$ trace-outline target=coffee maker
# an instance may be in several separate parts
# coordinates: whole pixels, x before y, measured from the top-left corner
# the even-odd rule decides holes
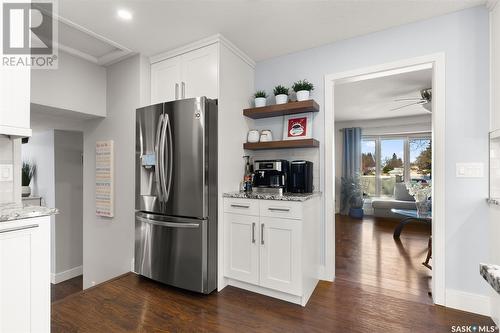
[[[290,171],[289,175],[288,188],[290,192],[295,193],[313,193],[313,163],[309,161],[301,160],[297,160],[290,163]]]
[[[289,164],[288,160],[257,160],[254,164],[253,192],[280,195],[287,191]]]

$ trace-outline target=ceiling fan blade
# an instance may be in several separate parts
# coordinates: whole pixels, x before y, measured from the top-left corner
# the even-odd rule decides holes
[[[413,101],[411,100],[416,101],[420,101],[424,99],[420,98],[402,98],[400,99],[396,99],[393,101]]]
[[[408,104],[398,107],[390,109],[390,111],[394,111],[402,109],[410,106],[417,105],[422,105],[428,102],[425,101],[421,101],[417,102]]]

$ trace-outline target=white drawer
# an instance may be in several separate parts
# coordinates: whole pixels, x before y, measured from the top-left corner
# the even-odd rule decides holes
[[[301,202],[293,201],[267,200],[260,200],[260,216],[275,217],[279,218],[298,219],[303,219],[303,210]]]
[[[254,199],[232,198],[224,198],[224,212],[229,213],[234,213],[238,214],[258,216],[259,214],[259,200]]]

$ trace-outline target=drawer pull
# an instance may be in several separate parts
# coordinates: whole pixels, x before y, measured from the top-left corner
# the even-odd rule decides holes
[[[240,208],[250,208],[250,207],[249,205],[235,204],[231,204],[231,207]]]
[[[268,210],[273,211],[285,212],[289,212],[290,210],[290,208],[279,208],[269,207]]]
[[[18,231],[29,229],[36,228],[40,225],[36,224],[32,224],[34,225],[30,225],[19,227],[8,228],[3,230],[0,230],[0,233],[4,233]]]

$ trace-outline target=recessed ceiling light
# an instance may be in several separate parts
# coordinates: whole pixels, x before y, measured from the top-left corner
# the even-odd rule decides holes
[[[123,19],[124,20],[131,20],[132,18],[132,13],[130,11],[123,9],[119,9],[117,13],[119,18]]]

